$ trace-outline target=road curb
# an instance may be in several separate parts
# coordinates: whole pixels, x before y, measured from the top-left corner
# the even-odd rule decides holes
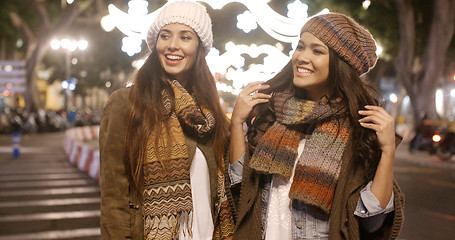
[[[420,165],[420,166],[436,168],[447,169],[455,170],[455,161],[453,156],[451,160],[446,161],[442,161],[440,158],[435,155],[431,155],[427,152],[423,151],[415,151],[414,153],[410,153],[408,149],[408,144],[402,144],[397,148],[395,155],[395,160],[399,161],[416,164]]]

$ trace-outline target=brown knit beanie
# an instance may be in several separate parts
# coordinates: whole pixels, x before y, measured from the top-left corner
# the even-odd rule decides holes
[[[349,64],[359,75],[363,75],[373,68],[377,62],[376,47],[375,41],[369,31],[360,25],[351,18],[339,13],[329,13],[327,14],[317,15],[310,19],[302,28],[300,34],[304,32],[309,32],[323,42]]]

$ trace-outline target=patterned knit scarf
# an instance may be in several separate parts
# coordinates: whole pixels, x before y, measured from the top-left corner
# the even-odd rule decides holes
[[[161,134],[158,139],[157,145],[155,145],[155,133],[151,134],[147,147],[146,154],[146,159],[143,166],[144,176],[144,190],[143,195],[144,203],[143,207],[144,225],[144,231],[145,239],[177,239],[179,234],[180,224],[180,220],[185,220],[188,234],[192,237],[192,220],[190,217],[193,207],[190,182],[190,171],[191,163],[189,159],[183,128],[190,130],[190,129],[200,137],[206,136],[211,133],[215,126],[215,119],[212,113],[207,109],[203,107],[199,108],[192,96],[182,87],[178,81],[172,80],[171,84],[175,97],[175,109],[167,121],[169,130],[165,129],[164,123],[161,123]],[[163,90],[163,101],[166,109],[171,113],[171,101],[167,92]]]
[[[290,198],[302,201],[307,204],[316,206],[328,214],[331,208],[335,189],[341,166],[341,160],[349,135],[349,126],[344,107],[336,103],[329,104],[324,102],[319,102],[297,99],[285,93],[277,93],[275,99],[274,108],[276,112],[277,120],[262,137],[258,143],[256,149],[251,158],[251,168],[269,174],[277,174],[288,180],[291,177],[295,161],[297,157],[297,149],[302,136],[302,131],[297,130],[298,125],[305,124],[315,124],[315,129],[305,144],[303,152],[298,160],[289,194]]]

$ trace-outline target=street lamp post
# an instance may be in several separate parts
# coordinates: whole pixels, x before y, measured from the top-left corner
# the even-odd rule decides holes
[[[68,111],[68,99],[71,93],[71,91],[75,89],[75,82],[74,78],[71,78],[71,54],[78,49],[82,51],[86,50],[88,46],[88,40],[72,40],[65,38],[60,40],[59,39],[55,39],[50,42],[51,49],[57,50],[61,48],[65,50],[65,78],[62,82],[62,87],[64,90],[64,109],[67,114]]]
[[[63,81],[69,81],[71,73],[71,64],[70,66],[71,51],[67,50],[65,52],[65,80]],[[66,113],[68,113],[68,98],[70,93],[68,87],[64,87],[63,83],[62,81],[62,86],[64,90],[64,108]]]

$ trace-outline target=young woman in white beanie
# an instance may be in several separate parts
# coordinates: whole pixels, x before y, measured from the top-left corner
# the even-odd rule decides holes
[[[224,156],[228,135],[228,121],[221,107],[214,79],[208,67],[205,57],[211,48],[213,40],[210,17],[203,6],[195,2],[177,1],[164,5],[148,30],[147,43],[151,52],[136,76],[133,87],[117,90],[109,99],[104,110],[100,131],[101,183],[101,233],[104,239],[224,239],[233,235],[233,218],[231,214],[232,198],[224,188],[226,179],[224,173]]]

